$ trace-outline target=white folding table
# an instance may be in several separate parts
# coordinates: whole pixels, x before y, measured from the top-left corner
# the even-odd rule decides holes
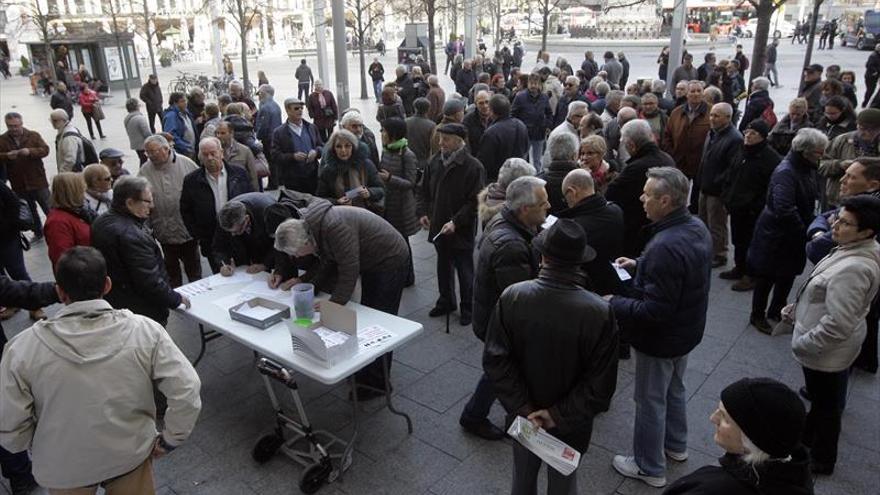
[[[276,428],[273,434],[262,437],[254,448],[254,459],[263,463],[279,450],[306,468],[301,479],[300,488],[307,493],[312,493],[322,486],[325,481],[334,481],[349,467],[358,429],[358,412],[357,389],[354,374],[381,356],[386,377],[385,400],[389,411],[404,418],[409,432],[412,433],[412,422],[408,415],[395,409],[391,399],[388,353],[416,337],[424,329],[421,324],[351,302],[346,305],[357,313],[357,329],[378,325],[391,332],[392,337],[368,348],[360,347],[354,356],[329,368],[301,355],[294,354],[289,330],[283,322],[261,329],[231,319],[228,310],[220,304],[247,287],[249,282],[213,286],[212,281],[220,280],[220,274],[179,287],[178,292],[187,294],[191,301],[191,309],[178,308],[178,313],[199,323],[202,342],[199,355],[194,364],[203,356],[206,342],[221,335],[226,336],[253,350],[269,396],[276,413]],[[347,442],[325,430],[313,430],[302,403],[295,378],[295,372],[329,386],[348,379],[352,388],[353,433]],[[283,383],[292,394],[299,418],[294,419],[282,410],[270,378]],[[288,291],[261,292],[257,295],[292,306],[292,293]],[[269,274],[261,273],[252,276],[252,281],[266,282]],[[342,453],[330,453],[329,448],[334,445],[342,447]],[[308,450],[294,447],[304,442],[308,444]],[[339,461],[336,469],[332,469],[331,458]],[[293,436],[285,436],[285,432],[292,432]]]

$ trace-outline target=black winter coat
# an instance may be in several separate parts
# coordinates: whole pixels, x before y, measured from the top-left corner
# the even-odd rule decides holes
[[[764,206],[771,175],[782,158],[768,142],[766,139],[757,145],[744,145],[739,152],[730,168],[725,172],[724,187],[721,198],[729,212],[750,213],[757,216]]]
[[[152,84],[148,82],[141,87],[139,95],[140,99],[144,102],[147,110],[161,115],[164,103],[161,88],[159,84]]]
[[[587,235],[587,242],[597,253],[596,258],[582,266],[588,277],[588,288],[599,295],[616,294],[620,292],[620,279],[611,264],[623,251],[624,233],[624,214],[618,205],[609,202],[600,194],[595,194],[584,199],[573,207],[559,212],[558,217],[571,219],[575,221],[583,228]]]
[[[520,119],[526,126],[529,140],[542,140],[546,139],[546,133],[552,124],[553,118],[547,94],[543,93],[536,95],[532,95],[528,90],[519,92],[514,98],[511,109],[511,115],[516,118]]]
[[[808,162],[798,152],[790,152],[775,169],[771,177],[765,206],[758,218],[753,239],[748,252],[748,262],[751,269],[759,276],[771,277],[776,276],[796,276],[802,272],[806,261],[805,245],[807,241],[806,230],[814,218],[814,207],[818,194],[816,178],[816,166]]]
[[[626,296],[616,296],[611,299],[611,304],[624,332],[635,349],[650,356],[661,358],[674,358],[686,355],[700,343],[705,327],[711,278],[712,242],[709,232],[701,220],[692,215],[683,207],[651,225],[653,236],[638,259],[633,284]]]
[[[479,155],[481,147],[482,137],[488,127],[483,125],[483,121],[478,110],[475,108],[464,116],[462,123],[467,128],[467,143],[470,151],[475,157]]]
[[[217,227],[217,219],[214,196],[204,168],[201,168],[189,174],[184,178],[180,200],[180,210],[183,221],[191,236],[199,241],[202,254],[207,257],[210,250]],[[230,201],[241,194],[253,192],[247,171],[240,167],[224,164],[226,175],[227,197]]]
[[[487,183],[496,182],[500,168],[509,157],[525,158],[528,151],[528,132],[526,126],[518,119],[511,117],[505,117],[492,122],[482,135],[480,152],[477,157],[485,169]]]
[[[91,226],[91,238],[92,246],[101,251],[106,261],[108,275],[113,281],[111,291],[103,298],[116,309],[128,309],[135,313],[149,317],[164,326],[167,322],[170,310],[181,304],[181,296],[171,288],[162,253],[159,244],[145,224],[145,219],[138,218],[127,212],[112,209],[97,218]]]
[[[754,120],[762,117],[762,115],[768,106],[772,108],[774,104],[769,95],[768,91],[764,90],[754,92],[750,95],[738,127],[740,132],[744,132],[747,126]]]
[[[727,454],[719,459],[720,466],[705,466],[675,481],[662,494],[664,495],[810,495],[814,493],[812,477],[810,472],[807,451],[801,446],[792,456],[792,460],[788,462],[769,461],[754,466],[750,466],[741,461],[739,455]]]
[[[726,171],[734,162],[739,151],[743,144],[743,135],[730,124],[720,131],[710,130],[706,137],[704,145],[700,168],[698,175],[701,193],[712,196],[720,196],[722,192],[723,182]]]
[[[4,274],[0,274],[0,305],[7,307],[13,307],[34,310],[59,302],[58,296],[53,282],[38,283],[29,281],[15,281],[9,278]],[[0,358],[7,341],[3,328],[0,322]]]
[[[608,186],[605,197],[619,206],[623,212],[625,228],[624,235],[624,242],[622,255],[633,258],[638,256],[644,243],[640,233],[643,227],[650,223],[645,214],[640,198],[647,178],[646,173],[649,168],[663,166],[675,166],[674,160],[654,143],[650,143],[645,145],[627,161],[627,165]]]
[[[413,103],[417,96],[413,79],[408,72],[403,74],[395,80],[398,88],[398,94],[401,98],[406,115],[413,115]]]
[[[494,307],[502,293],[507,287],[519,282],[532,279],[537,276],[539,265],[539,254],[533,250],[531,243],[536,233],[529,230],[517,220],[514,212],[505,206],[487,225],[480,242],[478,259],[475,272],[473,315],[473,331],[480,340],[484,340]]]
[[[563,195],[561,185],[566,175],[572,170],[578,168],[577,162],[565,161],[552,161],[550,164],[544,167],[537,177],[546,181],[545,187],[550,205],[549,213],[555,216],[561,211],[568,207]]]
[[[508,424],[516,414],[526,416],[535,410],[548,409],[557,427],[548,431],[583,454],[587,450],[592,432],[592,421],[597,414],[607,410],[616,387],[618,335],[615,317],[608,304],[595,294],[583,288],[583,275],[578,271],[542,268],[537,279],[517,283],[504,290],[494,310],[486,337],[483,366],[493,385],[493,390],[507,412]]]
[[[455,89],[460,95],[465,96],[469,94],[470,90],[476,82],[476,72],[472,69],[468,70],[462,69],[458,70],[454,77]]]
[[[290,189],[312,194],[317,190],[317,172],[318,164],[317,160],[313,162],[299,161],[294,158],[295,151],[293,136],[293,132],[285,121],[272,132],[272,150],[270,155],[276,170],[279,175],[279,183]],[[320,158],[324,144],[319,135],[315,125],[303,120],[303,132],[309,133],[315,150]]]
[[[250,218],[250,226],[248,230],[240,235],[235,236],[220,228],[216,229],[212,245],[212,254],[217,265],[234,261],[237,266],[243,266],[253,264],[264,264],[269,271],[274,267],[275,259],[274,242],[266,230],[265,214],[266,208],[276,202],[275,198],[268,193],[252,192],[237,196],[235,200],[243,203]]]
[[[477,195],[483,187],[485,173],[482,165],[463,148],[449,166],[444,165],[441,151],[437,153],[431,158],[424,172],[417,196],[417,217],[428,216],[430,222],[428,241],[433,243],[442,226],[451,220],[455,226],[454,233],[441,236],[436,241],[451,249],[473,250],[477,224]]]

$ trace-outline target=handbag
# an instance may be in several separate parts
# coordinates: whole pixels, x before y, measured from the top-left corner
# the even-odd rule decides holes
[[[265,156],[262,152],[256,157],[255,164],[255,170],[258,178],[262,179],[262,178],[270,176],[270,170]]]
[[[36,224],[36,220],[30,207],[27,201],[19,198],[18,201],[18,213],[14,222],[14,226],[20,231],[29,231],[34,229]]]
[[[96,101],[93,106],[92,118],[99,121],[105,119],[105,115],[103,111],[102,105],[100,101]]]

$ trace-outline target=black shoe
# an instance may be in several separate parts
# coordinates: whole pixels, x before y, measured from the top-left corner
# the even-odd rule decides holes
[[[504,431],[496,426],[487,419],[484,419],[476,422],[460,418],[459,423],[465,431],[471,434],[490,441],[502,440],[507,435]]]
[[[28,495],[38,488],[40,487],[32,476],[29,474],[26,476],[15,477],[10,479],[10,487],[13,495]]]
[[[834,463],[824,463],[811,460],[810,465],[810,469],[813,474],[818,475],[832,475],[834,470]]]
[[[802,386],[798,391],[799,395],[804,399],[808,401],[812,401],[811,397],[806,387]]]
[[[744,276],[744,272],[738,267],[736,266],[730,270],[719,273],[719,278],[726,280],[738,280]]]
[[[456,308],[452,307],[453,308],[439,306],[435,306],[429,313],[429,317],[436,317],[445,315],[454,312]]]
[[[771,335],[772,331],[772,327],[766,318],[758,316],[752,316],[750,319],[750,324],[755,327],[759,331],[767,335]]]
[[[460,316],[459,322],[461,326],[467,326],[471,325],[472,321],[472,316],[470,312],[462,312]]]

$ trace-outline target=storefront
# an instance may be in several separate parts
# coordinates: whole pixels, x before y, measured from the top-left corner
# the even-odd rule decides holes
[[[82,64],[93,77],[105,81],[111,90],[122,89],[127,79],[129,87],[139,87],[142,82],[132,34],[126,32],[119,35],[120,40],[118,45],[115,35],[101,34],[92,37],[80,36],[70,36],[53,39],[50,44],[56,62],[61,61],[70,72],[75,72]],[[45,66],[46,61],[45,44],[38,41],[27,42],[29,58],[41,66]]]

